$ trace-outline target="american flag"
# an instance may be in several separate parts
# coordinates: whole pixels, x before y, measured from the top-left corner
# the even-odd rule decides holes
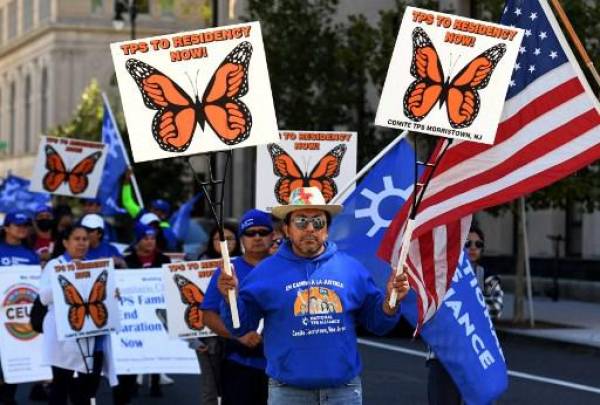
[[[525,34],[514,69],[494,145],[488,145],[456,140],[448,149],[430,182],[417,213],[407,261],[409,280],[419,297],[419,315],[420,325],[431,318],[441,303],[451,280],[470,225],[472,214],[485,208],[501,204],[549,185],[590,164],[600,158],[600,107],[563,35],[546,0],[514,0],[507,3],[500,23],[525,29]],[[380,246],[379,255],[396,267],[409,212],[409,201],[394,219]],[[438,155],[445,140],[440,140],[432,156]]]

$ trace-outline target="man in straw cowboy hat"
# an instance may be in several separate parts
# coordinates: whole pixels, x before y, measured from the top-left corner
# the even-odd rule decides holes
[[[326,398],[327,404],[362,404],[362,393],[360,377],[361,366],[355,329],[358,322],[374,333],[383,334],[392,329],[400,317],[398,306],[391,308],[387,299],[395,288],[401,301],[406,295],[410,287],[406,275],[390,276],[385,293],[377,288],[369,274],[362,264],[338,250],[335,244],[327,241],[328,229],[332,217],[341,211],[341,205],[326,205],[320,190],[314,187],[305,187],[292,190],[289,205],[273,207],[273,216],[284,220],[283,230],[287,238],[275,255],[262,261],[239,287],[235,274],[231,276],[221,273],[218,283],[219,290],[226,300],[228,289],[239,290],[237,300],[241,324],[240,328],[233,329],[228,305],[221,305],[222,318],[231,332],[239,336],[257,328],[260,319],[264,318],[264,344],[269,380],[269,404],[302,405],[319,404]]]

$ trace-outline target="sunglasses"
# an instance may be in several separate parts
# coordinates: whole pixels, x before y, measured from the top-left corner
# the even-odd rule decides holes
[[[479,240],[475,241],[471,241],[469,240],[465,242],[465,248],[469,248],[473,246],[474,245],[475,247],[480,249],[484,247],[484,243],[483,242]]]
[[[326,225],[326,218],[321,216],[311,218],[299,216],[294,218],[292,222],[297,229],[303,230],[307,228],[309,223],[312,223],[314,229],[319,230],[323,229]]]
[[[245,231],[244,230],[243,235],[247,237],[257,237],[255,236],[265,237],[271,234],[272,233],[269,229],[265,229],[253,230],[249,229]]]

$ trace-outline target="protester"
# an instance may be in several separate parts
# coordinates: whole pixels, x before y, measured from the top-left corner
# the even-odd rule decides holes
[[[201,373],[200,377],[202,390],[201,394],[202,404],[211,405],[217,405],[222,394],[221,379],[221,370],[223,354],[223,343],[221,338],[217,337],[209,337],[205,338],[193,339],[188,341],[189,347],[195,350],[201,369]],[[230,257],[236,257],[241,255],[240,241],[237,236],[237,225],[231,222],[225,222],[223,226],[224,230],[224,237],[226,241]],[[207,250],[200,259],[204,260],[221,258],[221,250],[218,226],[214,226],[209,235],[210,237]]]
[[[341,210],[341,205],[327,205],[319,189],[311,187],[293,189],[288,205],[273,207],[273,216],[284,220],[283,228],[288,240],[284,242],[276,254],[262,261],[245,279],[240,288],[236,274],[231,276],[221,273],[218,282],[219,291],[228,301],[227,290],[239,288],[237,300],[241,324],[239,329],[232,328],[230,307],[224,303],[221,307],[221,317],[230,331],[238,337],[258,328],[260,318],[264,318],[264,342],[267,361],[267,373],[271,379],[269,383],[269,405],[318,404],[324,396],[332,403],[362,404],[362,390],[359,374],[362,368],[357,345],[356,324],[361,323],[370,331],[379,334],[385,333],[395,326],[400,316],[398,309],[400,305],[389,307],[389,296],[395,288],[400,303],[410,290],[406,274],[389,277],[385,292],[377,288],[367,270],[359,262],[339,251],[334,243],[327,241],[328,229],[332,216]]]
[[[485,244],[485,239],[482,230],[473,226],[470,230],[465,244],[471,265],[477,277],[478,283],[484,294],[487,309],[492,319],[495,320],[501,316],[503,305],[503,298],[504,294],[501,285],[500,278],[496,275],[489,275],[480,263]]]
[[[82,207],[83,215],[91,214],[95,214],[102,215],[102,201],[98,198],[86,198],[82,200]],[[113,227],[108,221],[104,221],[103,240],[109,242],[116,241],[116,233]]]
[[[30,217],[24,212],[17,211],[6,215],[2,232],[0,236],[0,266],[29,265],[34,265],[39,264],[39,259],[35,252],[26,245],[26,243],[32,221]],[[17,388],[17,384],[7,384],[2,379],[0,387],[0,404],[7,405],[12,404],[16,404],[15,396]]]
[[[268,380],[264,370],[266,366],[262,344],[262,336],[255,331],[251,331],[239,338],[233,337],[226,328],[219,314],[221,304],[223,300],[217,288],[217,281],[221,270],[217,269],[213,275],[206,291],[202,307],[204,313],[203,318],[206,326],[225,339],[225,358],[221,367],[222,405],[256,405],[267,404]],[[241,282],[248,275],[259,262],[269,255],[269,250],[272,244],[273,225],[269,213],[253,209],[246,212],[240,220],[239,235],[243,248],[244,254],[231,261]]]
[[[281,220],[275,220],[273,226],[273,242],[269,251],[269,254],[272,255],[278,250],[280,246],[283,242],[285,236],[282,229],[283,223]]]
[[[180,251],[176,235],[172,231],[171,226],[168,220],[171,209],[171,205],[166,200],[160,199],[156,199],[151,201],[149,210],[146,210],[137,203],[133,195],[133,190],[131,182],[131,170],[128,170],[125,175],[121,192],[121,197],[124,208],[132,218],[141,221],[142,216],[147,213],[153,213],[158,219],[158,224],[165,238],[168,245],[163,247],[161,245],[161,238],[159,234],[159,248],[167,248],[163,251]]]
[[[128,269],[159,268],[164,264],[170,263],[170,259],[158,250],[156,237],[157,233],[156,229],[148,225],[137,223],[135,227],[135,244],[133,252],[124,258]],[[113,399],[115,405],[128,405],[137,391],[136,375],[118,375],[119,385],[113,388]],[[160,384],[160,378],[159,374],[152,374],[150,380],[150,397],[162,397],[163,393]]]
[[[105,226],[106,224],[102,217],[97,214],[86,214],[81,220],[81,225],[86,228],[90,245],[87,257],[89,259],[112,258],[116,268],[125,268],[126,264],[118,249],[103,239]]]
[[[55,207],[53,211],[53,215],[55,219],[55,229],[57,232],[57,234],[61,234],[65,229],[69,228],[73,225],[74,221],[72,211],[69,205],[64,204],[60,204]]]
[[[100,374],[103,367],[107,370],[107,362],[103,360],[109,356],[108,349],[109,340],[102,337],[88,337],[75,340],[59,340],[57,335],[54,298],[52,292],[52,274],[55,266],[86,259],[89,247],[87,230],[81,224],[65,228],[60,237],[63,253],[48,262],[42,272],[39,295],[42,304],[49,308],[43,322],[43,329],[42,364],[51,366],[53,379],[50,389],[49,405],[66,405],[69,399],[73,405],[88,404],[95,395],[100,381]],[[84,356],[92,362],[87,364]],[[114,384],[114,375],[110,379]],[[78,377],[73,377],[76,371]]]
[[[480,289],[482,289],[488,311],[493,320],[497,319],[501,313],[503,306],[503,291],[501,287],[500,280],[497,275],[490,275],[486,277],[485,271],[480,262],[485,243],[484,235],[480,228],[472,226],[469,232],[464,246],[467,252],[470,264],[474,271]],[[454,381],[444,366],[437,358],[434,353],[430,350],[426,363],[428,370],[428,401],[429,405],[459,405],[463,403],[463,399],[459,390]]]
[[[34,250],[38,256],[42,265],[44,265],[47,261],[51,259],[52,253],[54,249],[54,237],[53,233],[55,224],[54,217],[51,207],[45,206],[41,206],[36,209],[34,216],[34,232],[32,235],[32,245]]]
[[[160,219],[154,212],[148,212],[140,215],[139,221],[141,224],[151,226],[155,228],[157,232],[157,239],[158,249],[164,252],[178,252],[181,250],[180,243],[170,227],[165,227],[161,225]]]

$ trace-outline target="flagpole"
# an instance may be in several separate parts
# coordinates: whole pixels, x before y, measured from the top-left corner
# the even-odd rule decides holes
[[[574,44],[583,60],[586,66],[591,73],[599,87],[600,85],[600,75],[596,69],[593,63],[581,41],[575,31],[569,19],[564,10],[560,4],[559,0],[550,0],[551,3],[559,17]]]
[[[116,121],[114,116],[108,99],[105,93],[102,91],[102,97],[105,104],[108,108],[108,112],[112,123],[114,128],[117,135],[117,139],[122,150],[124,158],[126,162],[127,166],[131,171],[131,183],[133,187],[138,203],[141,208],[144,208],[144,205],[140,190],[139,189],[136,178],[131,165],[127,151],[125,147]]]
[[[345,185],[329,203],[330,204],[336,204],[347,191],[362,177],[376,164],[397,144],[408,135],[408,131],[404,130],[400,135],[391,142],[383,149],[370,161]]]
[[[529,251],[526,220],[525,197],[519,198],[521,213],[521,223],[523,235],[523,248],[525,261],[526,279],[528,302],[529,315],[530,327],[534,328],[535,324],[532,293],[532,283],[530,267]]]

